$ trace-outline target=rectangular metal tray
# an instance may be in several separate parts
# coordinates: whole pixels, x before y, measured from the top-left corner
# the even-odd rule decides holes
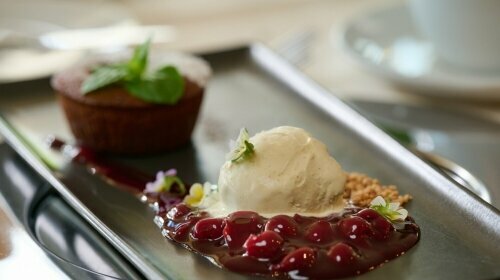
[[[187,182],[217,182],[219,168],[223,162],[229,139],[235,137],[241,127],[247,127],[251,134],[280,125],[290,125],[303,127],[327,145],[330,152],[347,171],[358,171],[380,179],[385,184],[396,184],[402,192],[411,194],[415,199],[406,207],[421,227],[422,235],[420,242],[403,256],[361,276],[361,279],[488,279],[500,276],[500,212],[468,191],[453,184],[344,103],[259,43],[246,47],[204,55],[214,69],[214,76],[209,85],[191,144],[176,151],[154,157],[132,158],[118,157],[114,160],[151,172],[175,167]],[[28,163],[60,192],[63,198],[143,273],[149,279],[242,279],[246,277],[216,268],[207,261],[164,239],[152,221],[154,213],[133,195],[111,186],[95,176],[90,176],[85,167],[76,163],[68,163],[58,172],[51,172],[32,152],[13,130],[17,129],[35,139],[51,134],[70,137],[60,110],[49,87],[35,83],[35,85],[8,89],[16,94],[0,94],[0,107],[5,118],[0,122],[0,131],[9,143]]]

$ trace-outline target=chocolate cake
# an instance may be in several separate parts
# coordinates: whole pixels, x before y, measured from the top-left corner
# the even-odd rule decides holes
[[[60,103],[67,118],[71,130],[79,144],[99,152],[135,155],[156,153],[174,149],[188,142],[195,125],[202,100],[205,86],[210,75],[210,69],[207,63],[200,59],[189,55],[177,53],[157,52],[150,56],[149,68],[153,68],[159,65],[174,65],[185,80],[184,94],[177,103],[172,105],[149,103],[131,95],[123,86],[117,84],[99,89],[87,94],[82,94],[81,87],[84,80],[90,75],[93,68],[100,65],[123,60],[128,54],[118,54],[111,57],[97,57],[54,76],[52,80],[52,85],[59,97]]]

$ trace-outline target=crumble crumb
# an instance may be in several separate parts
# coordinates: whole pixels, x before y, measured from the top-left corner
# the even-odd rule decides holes
[[[396,185],[381,185],[379,181],[364,174],[353,172],[351,173],[347,173],[347,178],[343,198],[360,207],[368,207],[373,199],[377,196],[382,196],[383,198],[392,202],[398,202],[403,205],[410,201],[412,198],[409,194],[400,195]]]

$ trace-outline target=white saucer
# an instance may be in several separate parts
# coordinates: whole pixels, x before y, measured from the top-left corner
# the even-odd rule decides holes
[[[101,0],[75,1],[62,1],[52,0],[36,1],[18,0],[16,1],[0,1],[0,84],[17,82],[45,78],[73,64],[83,57],[88,52],[80,50],[73,50],[63,51],[41,48],[28,43],[43,34],[66,30],[92,28],[115,25],[125,22],[133,21],[130,12],[119,4]],[[14,38],[19,38],[12,43],[7,39],[9,34],[15,34]]]
[[[420,36],[411,22],[410,14],[406,6],[399,5],[366,14],[352,20],[346,25],[343,36],[343,40],[346,47],[351,54],[369,68],[373,72],[399,85],[412,88],[417,93],[442,97],[458,97],[470,99],[490,99],[500,100],[500,72],[494,73],[477,73],[455,68],[442,61],[436,56],[432,44]]]

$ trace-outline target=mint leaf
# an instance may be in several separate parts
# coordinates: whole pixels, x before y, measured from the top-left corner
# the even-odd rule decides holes
[[[254,146],[253,144],[249,142],[249,134],[246,128],[242,128],[238,137],[235,143],[235,146],[228,156],[231,161],[235,163],[246,159],[251,157],[254,153]]]
[[[151,77],[142,79],[136,79],[126,82],[125,86],[128,91],[132,95],[148,102],[162,104],[174,104],[181,98],[184,91],[184,80],[175,67],[167,66],[156,71]]]
[[[85,94],[98,89],[115,83],[119,83],[127,89],[129,94],[150,103],[167,104],[175,104],[183,96],[185,83],[184,79],[174,66],[166,66],[149,75],[145,73],[147,68],[149,48],[151,41],[149,38],[146,42],[140,45],[135,48],[132,57],[128,62],[102,66],[97,67],[82,84],[81,89],[82,93]]]
[[[235,157],[230,160],[233,162],[237,162],[241,160],[244,160],[252,156],[254,152],[254,148],[253,144],[246,140],[243,142],[243,146],[235,156]]]
[[[134,51],[133,55],[131,59],[127,64],[128,69],[130,77],[132,79],[141,77],[145,70],[146,71],[148,54],[151,41],[151,39],[148,39],[148,40],[134,49]]]
[[[92,91],[99,89],[117,82],[123,79],[128,75],[128,71],[124,65],[114,65],[110,66],[103,66],[98,68],[82,83],[81,90],[82,94],[86,94]]]

